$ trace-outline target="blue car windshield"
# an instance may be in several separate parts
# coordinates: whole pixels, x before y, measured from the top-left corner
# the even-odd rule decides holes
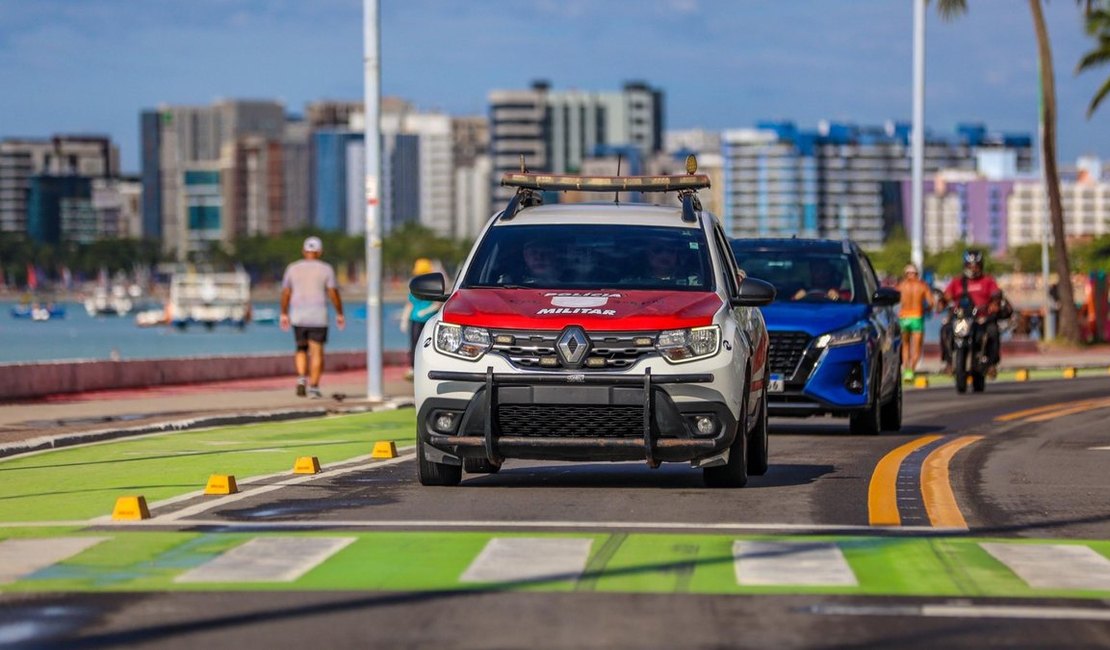
[[[770,282],[776,287],[776,302],[824,302],[857,303],[865,302],[864,292],[858,290],[856,277],[853,273],[849,255],[796,250],[782,251],[737,250],[736,254],[738,263],[748,275]]]
[[[483,236],[461,286],[468,288],[519,286],[549,289],[621,289],[697,291],[711,291],[715,289],[708,249],[703,231],[697,228],[575,223],[571,224],[514,225],[493,227]]]

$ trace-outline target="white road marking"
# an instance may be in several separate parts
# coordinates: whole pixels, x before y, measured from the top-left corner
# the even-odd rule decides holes
[[[577,538],[492,538],[459,579],[463,582],[508,582],[577,579],[584,570],[589,556],[592,540]]]
[[[745,586],[857,586],[859,582],[836,543],[761,541],[735,541],[733,545],[734,567],[738,584]]]
[[[46,539],[25,538],[19,539],[10,539],[0,542],[0,584],[12,583],[39,570],[76,555],[109,538],[105,537],[61,537]]]
[[[1101,446],[1097,447],[1092,447],[1088,449],[1090,450],[1110,450],[1110,446]]]
[[[1032,619],[1037,620],[1081,620],[1110,621],[1110,610],[1093,608],[986,605],[945,604],[911,605],[853,605],[823,604],[811,607],[807,610],[815,614],[832,615],[873,616],[906,616],[972,618]]]
[[[174,581],[180,583],[284,582],[292,582],[323,562],[356,540],[356,537],[262,537],[253,539],[224,553],[213,559],[178,576]]]
[[[1080,545],[1027,544],[1009,543],[981,543],[980,546],[996,559],[1004,564],[1032,588],[1043,589],[1110,590],[1110,560],[1088,547]]]

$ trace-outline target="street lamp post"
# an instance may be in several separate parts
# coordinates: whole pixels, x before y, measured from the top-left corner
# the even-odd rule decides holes
[[[383,398],[382,365],[382,272],[381,253],[382,249],[380,215],[380,122],[379,118],[380,86],[379,0],[364,0],[364,131],[366,212],[365,217],[365,242],[367,293],[367,400],[380,402]]]
[[[923,248],[924,228],[923,211],[923,163],[924,129],[925,18],[926,0],[914,0],[913,52],[913,98],[911,139],[912,161],[912,208],[911,239],[911,260],[923,274],[924,255]]]

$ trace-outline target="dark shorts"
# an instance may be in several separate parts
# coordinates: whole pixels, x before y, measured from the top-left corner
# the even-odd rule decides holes
[[[306,349],[310,340],[321,344],[325,344],[327,340],[328,327],[306,327],[294,326],[294,335],[297,349]]]

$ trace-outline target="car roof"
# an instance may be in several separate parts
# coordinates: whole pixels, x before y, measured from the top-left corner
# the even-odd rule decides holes
[[[800,251],[824,253],[837,253],[850,254],[855,248],[854,244],[849,240],[816,239],[812,238],[732,238],[730,242],[734,250],[741,250],[747,252],[753,252],[766,251],[770,252],[789,251]]]
[[[506,227],[536,225],[578,224],[639,225],[684,228],[700,228],[700,224],[684,222],[682,218],[682,208],[674,206],[662,206],[639,203],[619,203],[587,203],[551,204],[523,208],[512,220],[498,219],[494,220],[494,227]]]

